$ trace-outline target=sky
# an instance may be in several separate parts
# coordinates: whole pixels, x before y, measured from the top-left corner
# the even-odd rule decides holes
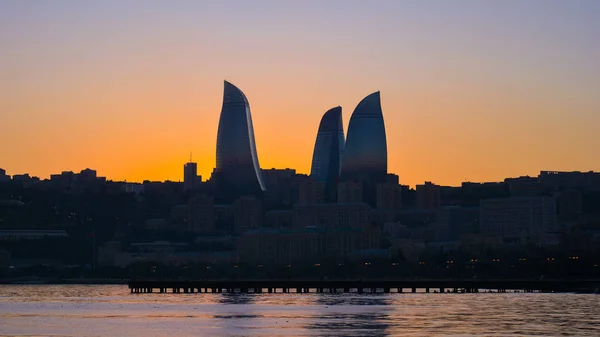
[[[225,78],[245,92],[251,107],[259,161],[262,168],[294,168],[301,173],[309,173],[316,134],[322,113],[335,106],[342,105],[345,130],[353,110],[362,98],[379,89],[387,132],[389,172],[399,174],[401,183],[413,186],[428,181],[445,185],[457,185],[464,181],[497,181],[507,177],[538,174],[540,170],[600,170],[600,0],[499,0],[491,1],[377,0],[370,1],[342,0],[265,1],[257,0],[156,1],[0,0],[0,167],[12,175],[26,172],[44,178],[64,170],[78,171],[88,167],[113,180],[182,180],[183,166],[191,154],[205,180],[215,165],[216,136]]]

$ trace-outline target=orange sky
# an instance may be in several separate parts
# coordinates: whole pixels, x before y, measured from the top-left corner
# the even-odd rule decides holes
[[[250,101],[260,164],[264,168],[294,168],[308,174],[320,116],[331,107],[342,105],[345,130],[353,108],[365,95],[380,89],[388,139],[389,171],[399,175],[402,184],[414,185],[426,181],[454,185],[464,180],[477,181],[500,180],[507,176],[536,175],[541,170],[600,170],[598,126],[600,122],[600,43],[593,31],[600,31],[597,2],[581,2],[566,11],[556,1],[540,9],[525,3],[516,15],[513,7],[504,7],[498,2],[489,8],[467,1],[461,11],[438,2],[433,13],[426,5],[408,2],[401,9],[396,1],[382,1],[379,9],[363,8],[359,1],[344,10],[310,1],[290,10],[289,5],[263,1],[232,13],[230,9],[246,5],[242,2],[210,5],[183,2],[178,9],[155,3],[142,9],[109,1],[90,8],[66,1],[61,8],[25,5],[17,1],[0,4],[0,63],[0,166],[10,174],[29,173],[43,178],[63,170],[79,170],[90,167],[112,180],[180,180],[191,151],[202,175],[207,179],[215,164],[215,144],[224,78],[242,89]],[[239,21],[223,24],[237,14]],[[258,10],[268,2],[268,12]],[[356,28],[358,18],[366,27]]]

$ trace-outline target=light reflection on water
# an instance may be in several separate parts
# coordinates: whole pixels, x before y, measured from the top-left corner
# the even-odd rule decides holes
[[[219,294],[130,294],[126,286],[54,285],[0,286],[0,335],[7,336],[43,335],[64,336],[329,336],[515,336],[600,336],[600,296],[569,294],[433,294]]]

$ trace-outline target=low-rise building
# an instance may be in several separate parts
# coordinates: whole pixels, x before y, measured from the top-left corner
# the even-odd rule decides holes
[[[298,204],[310,204],[323,203],[325,196],[325,186],[324,182],[319,181],[311,177],[307,176],[297,176],[298,192]]]
[[[481,201],[480,226],[481,233],[489,236],[498,237],[510,241],[543,243],[547,241],[548,237],[558,231],[557,224],[556,199],[552,197],[509,197],[511,198],[489,199]]]
[[[376,184],[376,208],[378,211],[386,221],[394,221],[396,212],[402,208],[402,186],[398,184],[396,178],[396,181],[389,181],[382,183]]]
[[[275,210],[266,212],[265,217],[265,223],[266,227],[280,229],[293,228],[294,210]]]
[[[558,213],[561,218],[573,218],[577,217],[581,215],[583,211],[583,200],[581,190],[577,189],[566,189],[555,193],[555,197],[557,198],[558,209]]]
[[[145,222],[145,229],[150,230],[157,230],[166,229],[170,226],[166,219],[160,218],[155,218],[153,219],[147,219]]]
[[[546,184],[554,189],[585,189],[599,191],[600,189],[600,172],[581,172],[577,171],[571,172],[545,171],[541,171],[538,177],[539,181]]]
[[[0,241],[11,241],[34,240],[38,240],[46,238],[68,238],[68,233],[64,230],[0,230]]]
[[[256,229],[262,226],[263,220],[262,201],[254,196],[244,196],[237,199],[232,206],[233,223],[234,227],[233,228],[235,233],[242,233],[249,230]]]
[[[371,208],[367,204],[361,203],[351,203],[341,204],[324,204],[302,205],[295,205],[293,211],[293,228],[300,229],[308,227],[327,228],[358,228],[363,229],[369,227],[373,216]]]
[[[189,199],[188,207],[187,226],[187,230],[199,233],[209,233],[213,232],[215,228],[214,199],[211,197],[204,195],[198,195]]]
[[[345,229],[309,228],[289,230],[281,230],[261,228],[257,230],[244,233],[236,242],[237,252],[241,261],[251,263],[281,264],[286,263],[314,261],[326,259],[339,259],[349,257],[355,252],[366,251],[379,248],[380,240],[380,232],[361,229]]]
[[[12,178],[8,175],[7,175],[5,170],[0,168],[0,183],[9,182],[11,179]]]
[[[442,191],[441,186],[436,185],[430,182],[426,182],[422,185],[416,185],[416,209],[436,209],[440,208],[441,204],[441,193]]]
[[[338,183],[338,203],[360,203],[364,202],[363,197],[363,182],[358,181],[347,180],[349,181],[343,181]]]

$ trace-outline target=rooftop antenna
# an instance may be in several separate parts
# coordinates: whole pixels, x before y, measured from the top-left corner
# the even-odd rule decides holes
[[[192,152],[190,152],[190,159],[189,161],[191,164],[192,160]]]

